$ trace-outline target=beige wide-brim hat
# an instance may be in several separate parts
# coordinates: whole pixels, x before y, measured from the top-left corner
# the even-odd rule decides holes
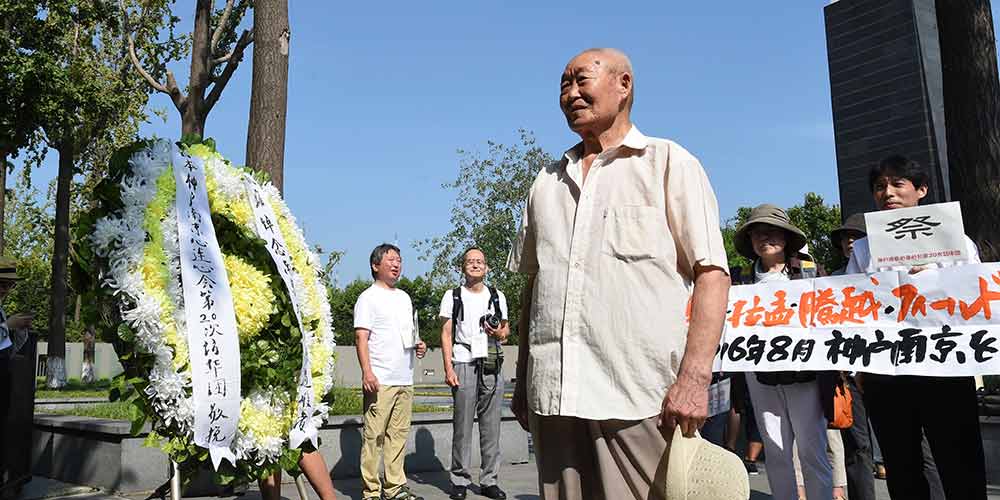
[[[779,207],[769,204],[763,204],[754,208],[746,222],[738,228],[734,240],[734,245],[739,253],[752,261],[758,257],[755,252],[750,237],[750,228],[755,224],[766,224],[786,230],[786,249],[800,249],[806,245],[807,240],[804,232],[793,224],[785,211]]]
[[[741,459],[735,454],[703,439],[698,435],[692,438],[684,438],[679,428],[674,430],[667,466],[665,499],[670,500],[749,500],[750,492],[748,475]]]

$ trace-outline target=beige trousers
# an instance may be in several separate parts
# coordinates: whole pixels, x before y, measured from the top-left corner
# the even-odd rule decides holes
[[[845,460],[845,452],[840,430],[827,429],[827,454],[831,463],[833,476],[833,487],[847,487],[847,476]],[[796,445],[793,449],[793,460],[797,484],[800,486],[804,485],[804,480],[801,466],[798,456],[798,449]]]
[[[542,416],[532,413],[530,421],[536,464],[538,471],[541,500],[664,500],[665,481],[671,432],[662,430],[657,426],[657,417],[636,421],[607,420],[600,421],[558,416]]]
[[[383,386],[375,393],[365,393],[361,455],[361,471],[364,490],[363,498],[380,497],[383,490],[387,497],[395,496],[406,483],[404,469],[405,447],[410,428],[412,411],[413,386]],[[385,483],[382,486],[379,476],[379,461],[384,453]]]

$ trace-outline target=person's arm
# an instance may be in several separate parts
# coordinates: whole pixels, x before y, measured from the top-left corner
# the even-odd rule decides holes
[[[522,291],[518,334],[518,356],[516,366],[516,382],[511,404],[511,409],[524,430],[528,430],[527,381],[527,367],[530,350],[530,333],[529,329],[530,321],[531,304],[533,297],[533,291],[535,275],[531,273]]]
[[[708,417],[708,388],[711,383],[713,364],[723,328],[728,300],[730,278],[723,269],[716,267],[703,267],[699,265],[695,269],[696,274],[692,296],[691,317],[687,337],[687,343],[676,381],[671,385],[663,402],[660,424],[672,427],[678,424],[684,436],[691,437]]]
[[[446,384],[453,387],[459,386],[459,381],[455,372],[452,360],[453,352],[452,325],[452,318],[445,318],[441,331],[442,353]]]
[[[356,328],[356,349],[359,362],[362,372],[362,380],[364,392],[375,393],[379,391],[379,382],[372,370],[370,361],[369,344],[370,330],[362,328]]]

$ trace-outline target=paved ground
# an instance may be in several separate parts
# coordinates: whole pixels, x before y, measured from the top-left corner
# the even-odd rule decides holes
[[[43,478],[35,478],[23,491],[20,498],[24,500],[33,500],[45,498],[72,498],[76,500],[139,500],[145,496],[120,497],[83,487],[68,485]],[[509,465],[502,472],[502,487],[507,491],[509,500],[538,500],[535,468],[533,464]],[[429,500],[447,500],[450,483],[446,472],[414,474],[410,476],[410,486],[413,491]],[[335,485],[341,499],[361,500],[361,488],[359,479],[337,481]],[[767,485],[766,474],[750,477],[752,492],[751,500],[763,500],[772,498]],[[289,500],[299,500],[294,483],[285,483],[282,488],[283,497]],[[219,498],[250,500],[257,500],[261,497],[257,491],[251,490],[238,497],[203,497],[203,500]],[[889,500],[884,481],[877,481],[878,500]],[[990,487],[989,500],[1000,500],[1000,487]],[[468,498],[474,500],[485,498],[471,493]],[[318,498],[310,491],[311,498]]]
[[[45,478],[37,477],[23,489],[20,499],[35,500],[46,498],[72,498],[76,500],[143,500],[147,495],[125,497],[116,496],[90,488],[62,483]],[[530,464],[508,465],[501,471],[502,485],[511,500],[538,500],[535,464]],[[447,499],[451,487],[447,472],[410,474],[410,487],[417,494],[429,500]],[[449,389],[442,387],[429,387],[418,389],[421,394],[415,398],[417,403],[450,407],[452,402]],[[340,499],[361,500],[361,487],[359,478],[334,481]],[[772,499],[766,477],[766,471],[762,466],[762,474],[750,478],[752,492],[751,500]],[[202,500],[222,498],[229,500],[260,500],[259,492],[252,489],[239,496],[225,497],[201,497]],[[300,500],[294,483],[285,483],[282,490],[283,498],[290,500]],[[883,481],[876,481],[878,500],[890,500]],[[989,500],[1000,500],[1000,486],[990,488]],[[484,499],[473,490],[468,498],[473,500]],[[509,399],[505,397],[504,405],[509,407]],[[309,493],[313,499],[317,498],[310,488]]]

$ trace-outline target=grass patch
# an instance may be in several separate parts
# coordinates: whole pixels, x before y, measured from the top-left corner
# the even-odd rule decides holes
[[[51,410],[47,410],[46,413],[62,415],[68,415],[130,421],[129,408],[130,404],[125,402],[109,402],[76,406],[69,408]]]
[[[451,392],[442,392],[420,391],[414,392],[414,396],[423,397],[450,397],[452,396]]]
[[[110,402],[81,405],[53,410],[46,410],[45,413],[80,416],[129,421],[129,403],[123,402]],[[330,415],[358,415],[362,414],[363,398],[360,389],[344,388],[334,388],[334,401],[331,407]],[[414,404],[412,412],[417,413],[435,413],[448,410],[439,406],[420,404]],[[51,391],[60,394],[56,397],[67,397],[59,391]]]
[[[330,415],[358,415],[362,414],[363,401],[362,390],[353,388],[334,388],[334,401],[331,407]],[[444,407],[432,405],[420,404],[414,404],[412,411],[415,413],[433,413],[447,411]]]
[[[105,379],[97,380],[90,384],[85,384],[77,378],[72,378],[66,381],[66,386],[60,389],[50,389],[45,386],[45,377],[35,377],[35,399],[97,398],[108,399],[108,392],[111,388],[111,379]]]
[[[85,398],[96,398],[109,399],[109,392],[106,390],[55,390],[45,389],[43,390],[36,390],[35,400],[48,399]]]
[[[111,379],[102,379],[90,384],[83,383],[77,378],[68,379],[65,387],[58,389],[51,389],[45,386],[45,377],[36,377],[36,390],[35,399],[54,399],[77,398],[97,398],[108,399],[111,383]]]
[[[69,378],[65,386],[62,388],[53,390],[60,391],[70,391],[110,389],[111,385],[111,379],[101,379],[89,384],[84,383],[78,378]],[[47,389],[45,382],[45,377],[36,377],[36,389]]]

